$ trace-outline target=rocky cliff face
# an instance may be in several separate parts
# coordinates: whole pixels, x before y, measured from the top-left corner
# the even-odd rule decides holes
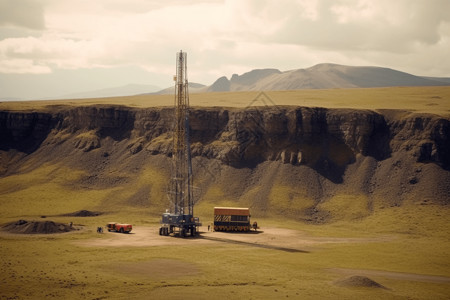
[[[420,178],[429,177],[420,171],[425,168],[435,170],[433,186],[440,186],[439,202],[448,203],[450,193],[448,189],[450,162],[450,120],[436,115],[421,115],[397,111],[376,112],[367,110],[335,109],[300,107],[253,107],[245,109],[195,108],[190,112],[190,128],[193,158],[204,165],[214,161],[235,171],[255,170],[269,164],[284,165],[296,174],[312,172],[324,182],[318,187],[310,187],[317,191],[316,202],[320,202],[338,186],[349,188],[357,181],[362,179],[360,171],[364,169],[364,178],[355,189],[366,194],[377,193],[375,187],[392,183],[381,178],[396,173],[400,185],[386,189],[390,194],[401,195],[405,192],[412,193]],[[56,158],[64,160],[64,156],[79,157],[80,161],[89,153],[99,150],[104,157],[118,151],[117,160],[130,160],[138,156],[140,161],[162,156],[171,157],[171,133],[173,122],[173,108],[157,108],[141,109],[113,106],[88,106],[75,108],[63,107],[50,107],[44,112],[0,112],[0,150],[5,154],[0,161],[3,176],[17,171],[17,163],[12,164],[11,153],[15,153],[21,157],[39,155],[46,161]],[[240,198],[239,192],[235,192],[233,197]],[[242,193],[250,187],[241,187]],[[427,189],[424,182],[420,190]],[[399,176],[398,166],[403,166]],[[436,194],[430,191],[429,198]],[[94,160],[90,164],[101,163]],[[258,179],[255,184],[263,184]],[[303,183],[293,182],[293,186]],[[45,153],[52,155],[46,158]]]
[[[353,110],[295,107],[256,107],[247,109],[193,109],[190,114],[190,129],[193,155],[219,159],[225,164],[237,167],[251,167],[266,161],[280,161],[294,165],[305,165],[318,169],[338,170],[355,161],[356,155],[370,156],[380,161],[388,158],[394,153],[401,152],[419,162],[436,164],[446,170],[450,170],[450,120],[434,115],[423,115],[407,114],[403,117],[390,117],[381,113],[367,110]],[[171,155],[171,132],[173,124],[173,110],[169,108],[135,109],[124,107],[111,107],[91,106],[45,112],[0,112],[0,146],[2,150],[14,149],[31,154],[45,140],[62,132],[73,134],[85,132],[92,132],[85,137],[95,141],[99,148],[103,138],[110,137],[116,140],[128,139],[133,153],[143,150],[156,154]]]

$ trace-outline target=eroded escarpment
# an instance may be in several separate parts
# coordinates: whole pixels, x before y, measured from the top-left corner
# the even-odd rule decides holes
[[[307,184],[308,191],[305,195],[315,201],[305,209],[314,215],[317,204],[335,195],[338,189],[347,193],[363,194],[369,197],[390,198],[392,206],[401,203],[402,198],[414,196],[447,205],[450,193],[448,185],[450,165],[450,119],[441,116],[406,112],[274,106],[270,107],[230,108],[193,108],[190,113],[190,135],[194,163],[205,194],[210,185],[225,183],[234,187],[226,191],[225,196],[238,200],[258,186],[259,207],[270,207],[271,190],[265,188],[279,184],[294,188]],[[150,108],[142,109],[119,106],[97,105],[81,107],[50,107],[42,112],[8,111],[0,112],[0,169],[2,177],[14,173],[29,160],[34,164],[55,161],[70,163],[88,171],[89,175],[80,184],[105,187],[128,183],[127,176],[104,177],[105,170],[114,165],[118,169],[139,170],[148,162],[167,173],[167,163],[171,155],[172,145],[173,108]],[[137,201],[137,195],[130,198],[130,203]],[[293,193],[285,197],[294,199]],[[152,189],[142,187],[146,192]]]
[[[421,115],[411,114],[401,118],[390,119],[380,113],[368,110],[332,109],[301,107],[257,107],[244,109],[198,108],[190,112],[190,130],[193,156],[202,156],[208,158],[217,158],[226,164],[238,167],[253,165],[269,160],[277,160],[295,165],[303,164],[318,168],[322,165],[326,165],[330,168],[341,167],[353,162],[357,154],[373,157],[378,160],[386,159],[394,152],[403,151],[418,161],[435,163],[445,169],[450,168],[450,120],[434,115]],[[101,141],[108,137],[116,141],[128,140],[131,154],[144,150],[157,154],[171,155],[171,138],[173,122],[173,109],[166,108],[137,109],[113,106],[86,106],[53,112],[0,112],[0,133],[2,150],[15,149],[24,152],[30,153],[36,150],[45,139],[52,138],[62,143],[64,138],[75,137],[77,141],[74,146],[86,152],[101,147]]]

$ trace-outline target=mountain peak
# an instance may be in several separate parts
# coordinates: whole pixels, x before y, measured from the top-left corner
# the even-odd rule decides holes
[[[411,74],[388,68],[372,66],[353,66],[341,65],[333,63],[321,63],[305,69],[299,69],[282,72],[276,69],[256,69],[248,72],[241,75],[233,74],[229,81],[225,76],[220,78],[206,90],[210,92],[223,91],[247,91],[270,90],[320,89],[351,88],[388,87],[399,86],[435,86],[450,85],[449,83],[438,78],[428,78],[417,76]]]
[[[236,90],[245,90],[249,87],[254,86],[258,82],[272,75],[282,73],[277,69],[255,69],[240,75],[234,73],[229,81],[225,76],[221,77],[214,82],[208,89],[209,92],[229,91]]]

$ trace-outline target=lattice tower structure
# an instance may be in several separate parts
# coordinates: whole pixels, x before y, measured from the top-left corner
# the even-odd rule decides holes
[[[170,196],[173,205],[172,209],[174,214],[179,215],[188,215],[193,216],[193,195],[192,186],[193,182],[191,158],[189,132],[189,98],[187,72],[187,56],[185,52],[179,51],[176,56],[176,76],[174,77],[175,83],[175,97],[174,101],[175,113],[175,120],[173,136],[173,145]]]

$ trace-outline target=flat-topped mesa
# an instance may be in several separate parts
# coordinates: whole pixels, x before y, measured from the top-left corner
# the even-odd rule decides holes
[[[277,160],[295,165],[307,165],[318,169],[325,168],[341,168],[354,161],[356,155],[370,156],[378,160],[383,160],[398,152],[404,153],[418,162],[434,163],[446,170],[450,170],[450,120],[436,115],[426,114],[410,114],[400,118],[390,118],[378,112],[367,110],[314,108],[304,107],[258,107],[249,109],[200,108],[192,109],[190,115],[190,131],[193,157],[200,156],[217,159],[226,164],[237,167],[253,166],[268,160]],[[117,106],[88,106],[64,109],[56,112],[0,112],[0,150],[16,149],[22,152],[31,153],[40,147],[44,140],[47,144],[61,143],[70,138],[79,139],[73,146],[86,151],[102,147],[102,141],[107,138],[117,141],[128,141],[131,155],[143,150],[155,154],[171,155],[172,147],[171,143],[173,120],[173,108],[150,108],[142,109]]]
[[[247,201],[263,215],[272,209],[287,209],[292,201],[303,201],[302,219],[318,222],[329,220],[329,215],[319,206],[340,193],[367,200],[367,209],[402,205],[404,200],[427,204],[449,204],[450,186],[450,122],[448,118],[432,114],[417,114],[401,111],[381,111],[283,106],[236,108],[195,108],[190,110],[189,122],[193,169],[197,175],[195,185],[200,185],[199,199],[208,196],[210,189],[228,199]],[[81,188],[111,188],[120,186],[129,191],[128,185],[150,169],[166,183],[169,178],[172,145],[174,108],[138,108],[98,105],[99,106],[49,108],[40,112],[12,111],[0,111],[0,177],[31,171],[45,165],[67,166],[85,173],[73,183]],[[117,200],[139,206],[147,202],[150,194],[152,206],[166,199],[163,185],[145,185],[124,200],[119,192]],[[280,192],[285,202],[277,203],[274,195]]]

